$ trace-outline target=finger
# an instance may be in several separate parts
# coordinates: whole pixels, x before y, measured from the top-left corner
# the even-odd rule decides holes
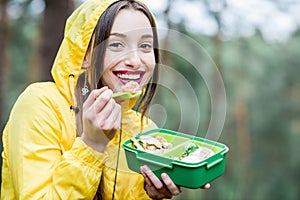
[[[97,113],[101,111],[111,99],[111,95],[113,94],[111,90],[109,89],[108,89],[104,91],[99,95],[94,103],[95,103],[95,112]]]
[[[158,199],[157,197],[161,195],[162,195],[155,187],[152,183],[150,179],[147,176],[145,172],[145,168],[146,167],[142,166],[141,165],[140,170],[144,178],[145,184],[145,189],[147,193],[150,197],[154,199]]]
[[[94,102],[96,98],[97,97],[103,93],[104,91],[108,89],[108,87],[106,86],[99,89],[93,90],[92,91],[86,100],[83,105],[85,107],[90,107]]]
[[[151,186],[153,186],[152,182],[150,180],[147,176],[145,172],[144,166],[142,166],[141,165],[140,170],[143,176],[146,183],[146,185]]]
[[[169,176],[165,173],[162,173],[161,176],[164,183],[172,195],[177,195],[181,193],[181,192],[180,188],[176,186]]]
[[[106,106],[101,113],[101,116],[99,116],[99,121],[102,126],[104,130],[116,130],[120,128],[121,120],[121,113],[120,109],[119,109],[117,104],[114,103],[113,105],[106,105]],[[105,109],[108,107],[113,107],[110,109]]]
[[[162,199],[163,197],[166,198],[171,199],[172,195],[168,194],[165,193],[160,190],[157,190],[153,184],[152,186],[146,185],[146,188],[145,188],[148,195],[153,199]]]
[[[122,116],[121,111],[121,106],[118,104],[116,104],[114,111],[113,109],[113,114],[114,118],[113,121],[115,122],[114,127],[117,131],[118,128],[119,130],[121,126],[121,114]]]
[[[158,178],[147,165],[144,165],[142,169],[146,177],[148,177],[151,182],[155,187],[157,189],[161,189],[163,188],[163,184]]]
[[[100,108],[95,108],[95,110],[97,113],[97,119],[101,122],[107,122],[110,120],[108,120],[111,116],[112,114],[113,116],[113,111],[115,108],[116,104],[113,99],[110,99],[103,107],[101,110],[97,111]]]
[[[206,184],[200,188],[204,189],[209,189],[211,187],[210,183],[208,183]]]
[[[150,198],[155,199],[162,199],[160,198],[166,195],[160,193],[160,191],[159,191],[152,185],[150,185],[146,184],[145,187],[146,192],[149,196]]]

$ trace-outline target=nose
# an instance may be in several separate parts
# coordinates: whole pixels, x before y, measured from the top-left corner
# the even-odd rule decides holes
[[[126,54],[124,62],[127,67],[134,68],[138,68],[140,67],[142,62],[141,61],[140,54],[139,56],[139,51],[135,49],[130,51]]]

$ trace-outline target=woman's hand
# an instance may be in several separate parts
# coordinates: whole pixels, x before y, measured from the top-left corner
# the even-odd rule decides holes
[[[104,151],[107,144],[114,136],[116,132],[120,127],[121,121],[121,106],[115,102],[115,100],[111,98],[112,91],[106,87],[97,90],[93,90],[88,97],[84,103],[83,106],[82,118],[83,122],[83,132],[81,138],[87,145],[100,152]]]
[[[161,182],[158,178],[151,170],[148,166],[145,165],[140,167],[140,170],[145,180],[145,189],[148,195],[153,199],[172,198],[172,197],[180,194],[181,192],[180,187],[176,186],[170,178],[166,173],[161,173],[162,180]]]
[[[178,195],[182,192],[181,191],[180,187],[176,186],[170,178],[166,173],[162,173],[161,176],[162,180],[161,182],[158,178],[152,171],[148,166],[145,165],[140,167],[140,170],[145,180],[145,186],[144,186],[146,191],[149,196],[150,197],[154,199],[171,198],[174,196]],[[208,183],[201,187],[203,189],[208,189],[210,188],[210,184]]]

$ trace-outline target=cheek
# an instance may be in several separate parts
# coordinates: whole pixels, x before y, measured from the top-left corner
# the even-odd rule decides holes
[[[147,71],[145,75],[144,76],[145,82],[148,83],[148,82],[151,78],[152,76],[156,65],[154,55],[151,55],[153,56],[149,56],[146,60],[147,66],[146,72]]]
[[[149,66],[148,70],[147,75],[150,76],[150,79],[153,75],[155,67],[155,65],[150,65],[152,66]]]
[[[143,80],[141,84],[141,87],[145,87],[146,85],[147,84],[148,84],[152,77],[154,72],[155,66],[156,65],[150,65],[152,66],[148,66],[148,70],[147,71],[144,75]]]
[[[109,79],[106,71],[104,71],[101,77],[101,81],[104,86],[107,86],[109,84],[109,80],[111,79]]]
[[[108,49],[107,48],[103,58],[103,71],[106,71],[111,70],[120,62],[120,58],[121,58],[120,54],[115,52],[112,52]]]
[[[108,86],[110,89],[114,90],[116,86],[115,83],[116,85],[116,81],[114,81],[114,76],[113,74],[108,71],[110,70],[107,70],[103,72],[101,79],[101,81],[104,86]]]
[[[155,58],[154,55],[151,57],[151,59],[148,65],[149,71],[151,74],[152,77],[154,70],[156,66]]]
[[[104,86],[108,86],[110,89],[114,89],[116,86],[116,81],[114,76],[111,71],[111,70],[115,64],[114,62],[113,64],[113,58],[111,54],[106,52],[105,57],[104,55],[103,66],[103,70],[101,76],[101,81]]]
[[[156,63],[155,60],[154,53],[152,54],[150,54],[145,57],[145,61],[147,65],[148,70],[147,68],[147,70],[152,73],[153,73]]]
[[[106,53],[103,59],[104,59],[103,62],[103,72],[105,72],[109,67],[110,62],[111,64],[111,56],[107,53]]]

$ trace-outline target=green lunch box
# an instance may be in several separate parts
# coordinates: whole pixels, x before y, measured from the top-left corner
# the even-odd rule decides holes
[[[226,154],[229,149],[226,145],[210,140],[178,132],[165,129],[154,129],[143,133],[134,138],[138,140],[140,136],[144,135],[159,136],[165,138],[168,142],[172,144],[172,148],[161,154],[157,154],[149,153],[145,151],[136,149],[133,145],[130,139],[124,142],[122,146],[125,151],[128,167],[134,171],[140,173],[140,166],[147,165],[154,173],[157,177],[161,179],[161,174],[166,172],[176,185],[194,189],[199,188],[217,178],[224,173],[226,161]],[[184,153],[186,144],[191,142],[199,146],[210,148],[214,153],[213,155],[197,163],[193,163],[183,162],[174,158],[178,157]]]

